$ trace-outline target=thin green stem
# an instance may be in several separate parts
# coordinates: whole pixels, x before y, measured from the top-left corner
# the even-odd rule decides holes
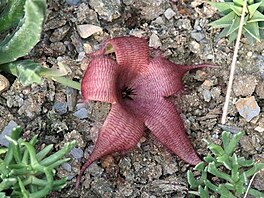
[[[52,79],[53,79],[59,83],[66,86],[79,90],[81,90],[81,84],[77,82],[61,76],[56,76],[58,77],[52,77]]]

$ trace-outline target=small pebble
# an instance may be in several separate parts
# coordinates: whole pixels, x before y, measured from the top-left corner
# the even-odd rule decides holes
[[[71,172],[72,171],[72,167],[69,163],[66,163],[62,164],[62,166],[66,171]]]
[[[62,115],[66,113],[67,111],[67,103],[58,102],[56,101],[53,106],[53,107],[58,114]]]
[[[120,0],[106,0],[108,1],[102,0],[89,0],[89,5],[98,13],[101,18],[109,22],[113,21],[115,19],[119,18],[121,15],[121,4]]]
[[[239,99],[235,105],[240,115],[245,118],[248,122],[252,120],[254,117],[258,116],[260,112],[260,108],[257,103],[254,96],[250,96],[252,97],[243,98]]]
[[[203,97],[206,102],[210,102],[210,101],[212,97],[212,96],[209,90],[205,89],[207,90],[203,90],[202,95],[203,93]]]
[[[80,4],[80,0],[66,0],[66,2],[70,5],[75,6],[79,4]]]
[[[190,42],[190,49],[193,53],[198,54],[200,53],[201,49],[201,47],[199,43],[193,40],[193,41]]]
[[[7,147],[8,146],[10,142],[6,140],[5,136],[8,135],[6,136],[10,136],[13,128],[17,126],[17,123],[15,121],[11,120],[8,124],[3,130],[0,135],[0,144]]]
[[[149,42],[149,46],[154,48],[158,48],[162,45],[160,40],[158,36],[154,33],[150,36]]]
[[[205,38],[205,35],[201,32],[192,31],[191,33],[191,37],[197,41],[198,42],[199,42]]]
[[[257,85],[256,90],[256,94],[262,99],[264,99],[264,81],[262,81]]]
[[[83,119],[88,118],[88,110],[86,108],[82,108],[73,113],[74,116],[80,119]]]
[[[6,90],[10,87],[10,84],[8,80],[7,81],[7,77],[6,79],[3,75],[0,74],[0,94]]]
[[[74,147],[76,148],[73,148],[70,152],[70,153],[73,157],[74,158],[77,160],[78,160],[83,157],[84,153],[82,149],[78,148]]]
[[[169,8],[164,12],[164,16],[169,20],[175,16],[177,14],[170,8]]]
[[[95,25],[89,24],[82,24],[84,25],[79,25],[77,26],[77,30],[79,34],[82,38],[87,38],[96,33],[101,32],[104,30],[100,27]]]

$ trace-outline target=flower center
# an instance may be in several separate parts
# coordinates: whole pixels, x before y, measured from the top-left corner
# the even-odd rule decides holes
[[[125,99],[133,100],[132,96],[135,95],[136,95],[135,90],[132,88],[130,88],[126,86],[122,91],[121,94],[122,98]]]

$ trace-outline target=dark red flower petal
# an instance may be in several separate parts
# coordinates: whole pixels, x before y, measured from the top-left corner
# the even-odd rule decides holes
[[[120,73],[122,73],[119,78],[119,83],[120,87],[124,86],[124,81],[129,82],[140,74],[140,71],[148,65],[149,61],[149,48],[147,43],[145,39],[136,37],[119,37],[108,40],[105,45],[106,46],[110,44],[114,50],[117,62],[120,66]]]
[[[164,58],[159,56],[150,61],[150,64],[142,71],[140,76],[133,81],[129,86],[134,88],[138,92],[136,93],[140,95],[144,95],[147,97],[156,97],[160,98],[162,96],[166,97],[175,94],[183,88],[182,78],[184,74],[188,71],[192,69],[196,69],[210,66],[212,65],[201,64],[203,65],[195,65],[187,66],[179,65],[175,64]]]
[[[86,169],[91,163],[105,155],[120,151],[125,151],[134,147],[138,142],[143,135],[144,129],[144,123],[135,117],[132,113],[128,113],[120,104],[116,103],[117,104],[113,104],[110,112],[102,127],[99,132],[99,135],[92,153],[89,158],[86,162],[82,167],[78,176],[76,186],[78,186],[80,182],[80,178]]]
[[[159,141],[165,146],[186,162],[190,164],[195,165],[200,162],[200,160],[192,146],[185,132],[185,128],[182,120],[179,114],[176,110],[173,104],[163,98],[158,99],[152,98],[141,97],[137,95],[133,101],[127,101],[126,103],[130,110],[135,113],[139,117],[144,120],[145,124]]]
[[[117,63],[113,60],[109,58],[105,57],[99,57],[95,58],[90,62],[82,80],[81,90],[84,101],[93,100],[97,101],[101,101],[110,103],[114,103],[117,101],[116,94],[117,93],[116,86],[118,67]]]

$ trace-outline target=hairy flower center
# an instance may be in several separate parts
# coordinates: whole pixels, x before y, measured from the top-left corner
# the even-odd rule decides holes
[[[126,87],[122,90],[121,95],[123,99],[126,99],[133,100],[132,96],[135,95],[136,95],[135,90],[132,88]]]

